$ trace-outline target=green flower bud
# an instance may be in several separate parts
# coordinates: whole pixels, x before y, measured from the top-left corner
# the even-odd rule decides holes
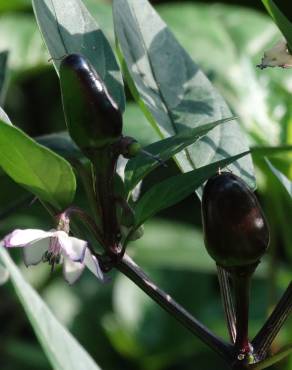
[[[241,267],[258,263],[260,259],[267,249],[269,242],[269,229],[262,210],[254,194],[240,178],[229,172],[223,172],[212,177],[208,181],[203,191],[202,204],[202,214],[205,243],[208,252],[213,259],[220,265],[224,267]]]
[[[121,137],[122,129],[122,115],[117,105],[108,92],[106,87],[101,79],[93,67],[82,55],[76,54],[70,54],[63,59],[60,66],[60,82],[63,106],[67,127],[72,138],[87,156],[93,149],[100,149],[117,141]]]

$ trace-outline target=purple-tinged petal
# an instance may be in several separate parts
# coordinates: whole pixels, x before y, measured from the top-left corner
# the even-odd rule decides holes
[[[26,266],[35,265],[42,261],[43,256],[46,251],[48,250],[50,242],[50,237],[39,240],[31,245],[26,246],[23,250],[23,259]]]
[[[62,234],[58,234],[58,238],[63,251],[72,261],[77,262],[83,262],[87,245],[87,242],[80,239],[73,237],[69,237],[66,233],[66,237]]]
[[[63,267],[63,274],[66,281],[71,285],[75,283],[79,278],[83,272],[85,265],[79,262],[75,262],[70,259],[71,258],[64,258]]]
[[[86,250],[84,260],[83,262],[88,269],[100,280],[104,282],[107,280],[102,271],[99,265],[97,258],[93,255],[92,254],[88,248],[86,248]]]
[[[50,236],[54,234],[55,233],[51,231],[47,232],[42,230],[36,229],[16,229],[11,233],[7,235],[4,239],[4,246],[8,248],[13,247],[22,247],[33,244],[34,243],[41,239],[50,237]]]

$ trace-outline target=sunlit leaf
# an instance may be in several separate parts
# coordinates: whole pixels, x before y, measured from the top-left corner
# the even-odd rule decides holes
[[[151,144],[143,149],[148,153],[152,154],[154,157],[142,153],[128,161],[125,171],[125,185],[128,191],[129,190],[133,189],[137,183],[153,170],[164,161],[168,160],[188,146],[199,140],[199,139],[217,126],[233,119],[231,118],[199,126],[193,129],[187,129],[173,136]],[[158,161],[155,157],[160,159]]]
[[[119,45],[119,53],[126,77],[131,91],[147,118],[163,138],[171,136],[187,128],[193,128],[206,123],[232,116],[225,102],[174,37],[165,24],[146,0],[114,0],[113,6],[115,29]],[[246,140],[237,123],[233,122],[229,125],[216,128],[202,139],[197,145],[191,146],[176,156],[177,161],[181,169],[186,172],[215,161],[247,150]],[[242,177],[253,187],[255,186],[251,160],[248,156],[231,166],[233,172]]]
[[[48,202],[55,207],[60,210],[70,205],[75,195],[76,183],[75,177],[72,169],[70,165],[67,161],[50,150],[38,144],[23,132],[19,129],[0,120],[0,166],[13,180],[33,193],[42,200]]]

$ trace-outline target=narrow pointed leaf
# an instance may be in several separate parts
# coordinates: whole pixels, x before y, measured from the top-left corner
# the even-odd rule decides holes
[[[273,0],[262,0],[262,1],[268,12],[282,33],[286,40],[288,44],[290,51],[292,50],[292,24],[283,13],[282,13]]]
[[[89,60],[105,83],[111,95],[119,106],[122,112],[124,111],[125,101],[122,79],[116,59],[108,41],[99,26],[88,11],[84,4],[79,0],[33,0],[33,4],[34,12],[45,42],[57,71],[59,70],[60,62],[64,56],[73,53],[78,53],[83,55]]]
[[[278,180],[283,187],[288,193],[292,198],[292,182],[281,172],[274,167],[269,160],[266,160],[267,163],[272,172]]]
[[[0,165],[4,171],[16,182],[30,191],[42,200],[48,202],[57,209],[61,210],[70,205],[73,200],[75,194],[76,184],[75,176],[71,167],[67,161],[50,150],[38,144],[18,128],[7,124],[0,120]]]
[[[136,228],[146,221],[149,218],[158,212],[175,204],[194,192],[199,187],[211,176],[221,169],[231,164],[231,163],[248,154],[250,152],[243,152],[243,153],[213,163],[192,171],[169,178],[155,185],[140,198],[135,207]]]
[[[7,252],[0,242],[0,259],[8,270],[16,293],[23,307],[40,343],[52,366],[52,368],[60,370],[101,370],[85,350],[69,332],[61,324],[55,317],[38,294],[25,280]]]
[[[192,128],[231,116],[230,110],[223,99],[213,87],[210,82],[178,42],[147,0],[113,0],[113,7],[115,30],[118,42],[118,50],[122,65],[131,91],[149,121],[156,129],[162,138],[172,136],[187,128]],[[226,157],[234,155],[248,150],[245,138],[237,122],[233,122],[229,125],[223,125],[209,132],[203,139],[176,155],[176,159],[182,171],[186,172],[218,160],[222,158],[222,154]],[[251,187],[255,186],[251,156],[247,156],[231,167],[232,171],[243,178]]]
[[[188,146],[192,144],[217,126],[235,118],[228,118],[230,119],[221,120],[207,124],[191,129],[187,129],[175,135],[149,145],[143,149],[155,156],[158,156],[162,161],[166,161],[181,151]],[[153,170],[161,164],[155,159],[142,153],[128,161],[125,171],[125,186],[128,191],[134,188],[137,183]]]

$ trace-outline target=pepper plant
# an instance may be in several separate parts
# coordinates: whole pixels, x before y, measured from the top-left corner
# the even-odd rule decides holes
[[[67,131],[66,141],[60,134],[36,141],[14,125],[1,108],[0,115],[0,163],[2,170],[16,182],[30,192],[42,204],[52,217],[51,229],[15,229],[3,239],[3,248],[21,247],[24,252],[24,261],[27,266],[43,262],[50,264],[52,272],[62,263],[65,280],[71,285],[78,279],[86,266],[100,282],[108,282],[112,270],[117,270],[131,280],[160,306],[226,361],[230,369],[263,369],[277,362],[292,351],[291,345],[270,356],[270,346],[292,309],[292,288],[290,284],[268,319],[252,341],[248,336],[249,286],[250,278],[268,245],[269,235],[267,223],[253,192],[256,186],[250,151],[243,131],[222,97],[179,43],[147,0],[113,0],[113,9],[117,58],[101,29],[80,0],[42,0],[33,2],[36,19],[58,76]],[[218,266],[218,274],[230,342],[224,340],[212,332],[167,293],[155,284],[126,252],[130,242],[143,236],[143,224],[151,217],[195,192],[201,198],[203,188],[202,212],[205,232],[206,247]],[[125,103],[124,80],[129,90],[160,139],[143,148],[136,139],[125,135],[123,131]],[[159,166],[165,166],[173,158],[181,173],[163,180],[140,194],[141,181]],[[2,248],[0,258],[11,274],[15,285],[19,288],[18,276],[6,252]],[[77,183],[87,200],[87,207],[77,206],[75,196]],[[52,360],[55,365],[65,369],[64,365],[58,365],[58,354]],[[90,359],[82,354],[88,363],[88,368],[95,368]],[[214,177],[224,181],[221,190]],[[34,322],[33,308],[26,308]],[[233,281],[233,294],[230,282],[230,276]],[[226,209],[225,202],[231,203]],[[208,191],[213,181],[213,189]]]

